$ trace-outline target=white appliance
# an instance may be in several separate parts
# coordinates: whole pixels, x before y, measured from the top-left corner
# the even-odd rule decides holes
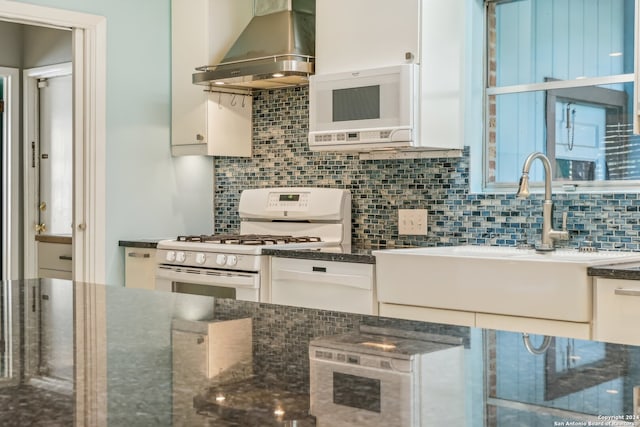
[[[316,417],[318,427],[364,427],[375,426],[396,427],[465,426],[464,376],[463,346],[459,345],[367,333],[355,333],[320,338],[311,341],[309,349],[310,365],[310,413]]]
[[[371,264],[277,257],[272,257],[271,266],[271,302],[277,304],[370,315],[378,315],[378,304],[375,289],[375,266]]]
[[[374,69],[408,63],[419,64],[418,81],[419,122],[420,145],[394,151],[459,150],[465,146],[465,128],[475,132],[475,123],[481,120],[477,92],[472,90],[474,83],[468,78],[475,73],[470,66],[474,61],[471,55],[477,51],[472,48],[474,26],[471,21],[471,3],[465,0],[402,0],[398,1],[380,0],[323,0],[316,2],[316,57],[315,78],[325,75],[361,69]]]
[[[239,215],[241,219],[239,234],[231,234],[180,236],[176,239],[160,241],[157,246],[156,259],[156,289],[191,294],[214,296],[243,300],[271,302],[269,256],[262,255],[262,248],[287,248],[350,247],[351,237],[351,196],[348,190],[325,188],[264,188],[245,190],[240,194]]]
[[[310,77],[309,100],[310,125],[309,142],[311,150],[322,151],[365,151],[376,149],[416,147],[421,144],[418,129],[419,118],[418,97],[418,66],[414,64],[403,64],[396,66],[372,69],[357,70],[332,74],[315,75]]]

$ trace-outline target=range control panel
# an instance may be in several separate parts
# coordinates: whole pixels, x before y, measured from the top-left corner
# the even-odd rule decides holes
[[[288,193],[270,192],[268,198],[268,203],[267,210],[290,211],[296,211],[301,212],[309,210],[309,193],[304,192],[296,193]]]

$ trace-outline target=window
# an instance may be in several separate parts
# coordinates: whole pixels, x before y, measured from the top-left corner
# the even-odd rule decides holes
[[[487,35],[486,60],[484,182],[487,189],[516,184],[519,178],[524,160],[530,152],[541,151],[548,156],[553,167],[554,181],[574,187],[604,186],[606,181],[621,184],[633,180],[640,180],[640,137],[633,134],[634,48],[635,0],[486,0],[486,23]],[[542,167],[536,162],[532,171],[532,180],[542,180]]]

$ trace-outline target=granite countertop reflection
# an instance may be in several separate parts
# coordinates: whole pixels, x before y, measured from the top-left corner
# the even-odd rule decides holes
[[[391,333],[417,340],[454,340],[463,353],[462,364],[456,367],[464,379],[463,391],[454,391],[465,403],[458,426],[552,425],[556,422],[596,422],[604,417],[632,416],[634,392],[640,384],[640,348],[551,336],[548,350],[541,355],[530,354],[517,333],[275,305],[119,287],[84,284],[52,279],[2,282],[2,311],[7,314],[3,332],[8,357],[2,358],[3,385],[0,389],[0,426],[140,425],[167,426],[213,425],[218,426],[313,426],[322,414],[310,414],[310,378],[309,343],[316,338],[375,330],[383,334]],[[343,402],[362,399],[362,389],[341,389]],[[420,380],[427,383],[448,374],[433,366]],[[379,391],[381,400],[407,399],[398,392]],[[357,417],[345,420],[343,425],[358,426]],[[534,345],[540,345],[543,337],[531,336]],[[444,381],[442,393],[452,392]],[[352,391],[354,399],[343,397]]]

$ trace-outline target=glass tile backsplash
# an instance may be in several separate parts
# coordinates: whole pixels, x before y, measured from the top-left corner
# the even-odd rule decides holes
[[[364,248],[472,244],[513,245],[538,240],[542,223],[542,194],[537,194],[526,200],[515,199],[515,194],[471,194],[469,184],[469,148],[464,149],[462,157],[400,160],[361,160],[355,154],[310,152],[307,141],[308,123],[308,91],[306,87],[293,88],[255,92],[253,103],[253,156],[249,158],[219,157],[215,159],[215,232],[237,231],[239,226],[238,205],[240,192],[244,189],[273,186],[310,186],[344,188],[352,192],[352,245]],[[577,247],[588,237],[601,249],[640,250],[640,199],[637,193],[577,194],[554,194],[555,210],[555,224],[560,225],[562,211],[567,211],[571,239],[557,246]],[[397,224],[398,209],[419,209],[429,211],[428,236],[399,236]]]

